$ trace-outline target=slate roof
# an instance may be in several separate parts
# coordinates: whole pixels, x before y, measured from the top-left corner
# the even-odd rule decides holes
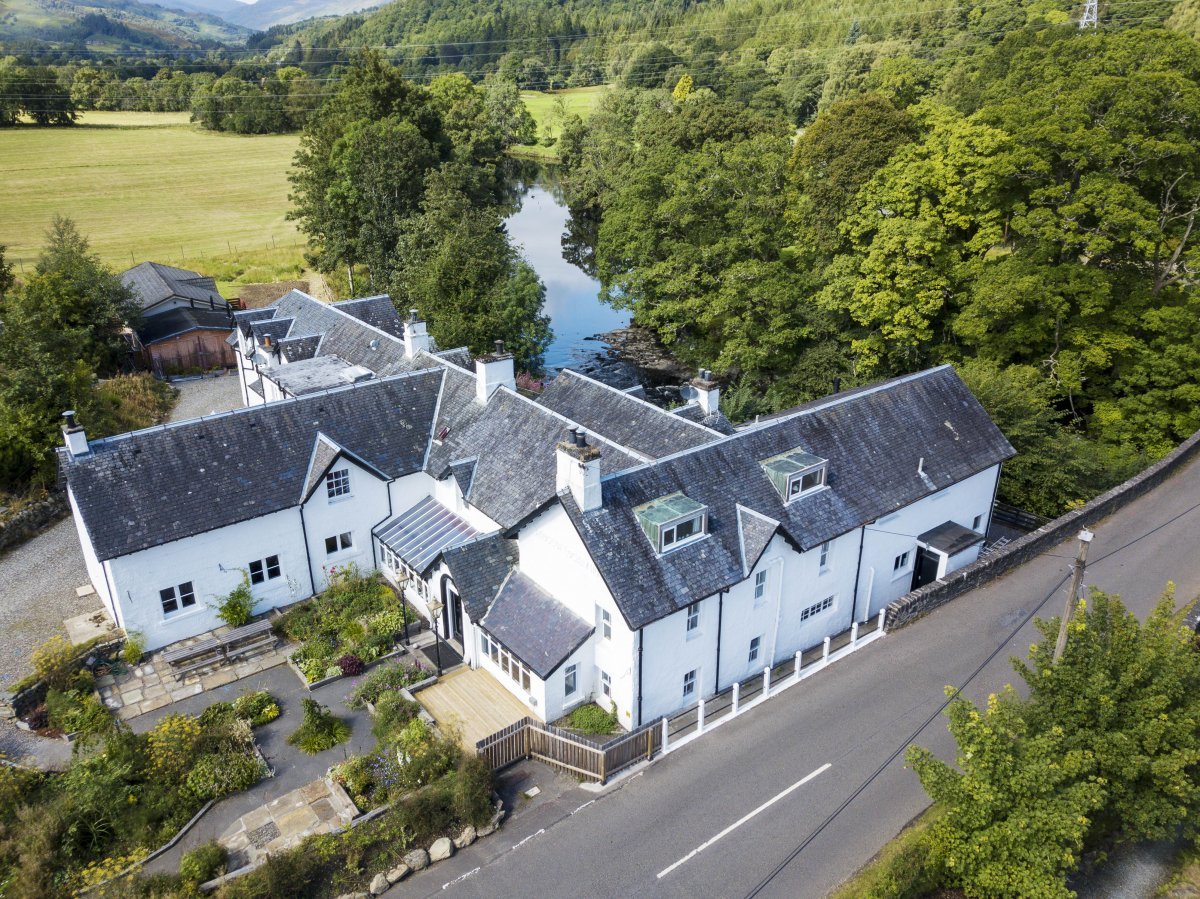
[[[147,345],[198,330],[214,330],[224,332],[232,332],[233,328],[226,310],[196,309],[185,307],[173,309],[144,318],[137,330],[138,335],[143,344]]]
[[[313,453],[299,501],[303,502],[310,496],[318,484],[324,477],[329,468],[341,453],[341,448],[324,434],[318,432],[313,449]]]
[[[298,337],[287,337],[280,340],[279,345],[283,358],[289,362],[297,362],[313,358],[318,351],[321,341],[321,335],[310,335]]]
[[[736,428],[723,412],[719,411],[706,415],[697,403],[690,403],[676,409],[670,410],[671,414],[687,419],[726,436],[734,433]]]
[[[462,600],[467,616],[474,622],[481,621],[508,574],[518,564],[519,558],[517,541],[505,538],[499,533],[492,533],[445,550],[442,557]]]
[[[375,296],[340,301],[330,304],[335,308],[395,337],[402,339],[404,335],[404,323],[388,295]]]
[[[693,422],[683,419],[632,395],[564,368],[537,398],[540,404],[648,458],[658,458],[706,444],[718,439],[719,435]]]
[[[462,518],[427,495],[404,512],[375,528],[374,535],[417,572],[425,574],[443,552],[477,536],[479,532]]]
[[[293,323],[291,318],[276,318],[269,320],[253,322],[250,326],[250,330],[254,338],[255,343],[261,344],[268,336],[273,343],[278,342],[286,337]]]
[[[831,397],[670,459],[617,474],[602,481],[603,507],[584,516],[567,493],[558,496],[630,625],[634,630],[744,579],[738,504],[780,522],[779,531],[798,548],[807,549],[854,529],[1010,458],[1015,452],[950,366],[944,366],[855,392]],[[639,526],[632,508],[677,491],[708,507],[709,531],[705,537],[659,557]],[[829,460],[827,487],[786,504],[763,472],[761,460],[798,448]],[[924,477],[917,472],[922,457]]]
[[[743,576],[748,576],[750,571],[754,569],[778,528],[780,524],[738,504],[736,508],[737,514],[741,545]]]
[[[317,434],[321,432],[390,478],[420,471],[443,372],[430,370],[168,425],[92,442],[90,455],[72,460],[61,450],[63,470],[99,559],[109,559],[295,506],[307,478]],[[398,419],[412,424],[411,428],[396,428]]]
[[[951,556],[963,551],[985,540],[985,536],[952,521],[947,521],[917,536],[917,541]]]
[[[144,262],[124,272],[120,275],[123,284],[132,291],[144,310],[175,297],[209,305],[210,301],[223,308],[227,303],[219,293],[214,280],[199,273],[153,262]]]
[[[354,366],[333,355],[322,355],[288,364],[270,367],[263,372],[263,376],[273,381],[290,396],[297,396],[371,379],[375,375],[363,366]]]
[[[519,570],[513,570],[501,588],[481,625],[543,681],[547,678],[594,632],[594,627],[551,596]]]

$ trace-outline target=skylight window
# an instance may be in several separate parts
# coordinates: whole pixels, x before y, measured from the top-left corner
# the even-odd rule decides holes
[[[769,479],[786,503],[817,491],[826,485],[827,469],[828,461],[798,449],[768,459],[761,463]]]
[[[678,492],[636,507],[634,511],[644,532],[658,553],[663,553],[699,539],[707,532],[707,507]]]

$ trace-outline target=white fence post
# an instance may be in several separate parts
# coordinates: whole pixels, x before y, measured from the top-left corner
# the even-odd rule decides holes
[[[799,680],[802,666],[802,651],[797,651],[795,654],[795,677]]]
[[[769,697],[770,693],[770,674],[771,668],[768,666],[763,669],[763,694],[764,698]]]
[[[880,634],[884,633],[884,628],[886,612],[886,609],[881,609],[878,616],[878,625],[877,629]]]
[[[859,624],[858,622],[854,622],[852,626],[851,633],[851,646],[854,646],[857,642],[858,638]]]
[[[827,663],[829,658],[831,646],[831,638],[827,635],[824,639],[823,643],[822,664]]]
[[[732,714],[735,715],[739,712],[740,690],[740,683],[735,681],[732,686]]]
[[[702,697],[698,702],[697,719],[697,733],[700,734],[704,732],[704,725],[705,703]]]
[[[662,720],[662,753],[665,755],[669,750],[668,739],[669,741],[669,720],[665,715]]]

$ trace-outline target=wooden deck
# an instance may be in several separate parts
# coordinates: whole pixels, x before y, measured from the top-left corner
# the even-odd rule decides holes
[[[463,746],[473,755],[477,742],[533,713],[525,705],[484,670],[464,667],[445,676],[436,685],[420,691],[416,696],[438,723],[460,728]]]

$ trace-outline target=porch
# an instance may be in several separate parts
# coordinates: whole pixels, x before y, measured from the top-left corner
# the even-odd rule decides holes
[[[417,693],[417,698],[438,723],[460,728],[462,745],[472,755],[478,741],[530,715],[530,709],[485,671],[463,667],[439,679],[438,683]]]

